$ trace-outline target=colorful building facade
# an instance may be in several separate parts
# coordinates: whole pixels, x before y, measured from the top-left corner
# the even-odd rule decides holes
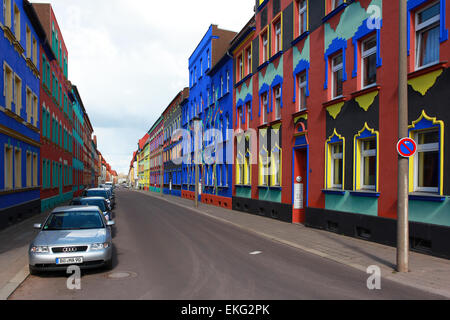
[[[161,193],[162,192],[161,188],[164,188],[163,184],[164,174],[163,150],[164,148],[163,142],[164,138],[164,123],[162,115],[155,123],[152,127],[148,132],[149,140],[148,138],[149,146],[149,190],[153,192]]]
[[[181,105],[184,100],[188,99],[189,95],[189,89],[185,87],[184,91],[180,91],[163,113],[164,129],[164,148],[163,152],[164,166],[164,188],[163,193],[181,197],[182,181],[182,139],[175,139],[177,131],[182,128],[181,124],[182,120],[182,109]]]
[[[73,141],[72,134],[73,112],[68,93],[71,87],[67,77],[67,60],[68,54],[61,31],[52,8],[50,4],[32,4],[46,33],[46,41],[41,42],[41,94],[41,106],[40,110],[42,115],[41,137],[42,141],[41,151],[42,163],[42,174],[41,205],[42,211],[51,209],[62,203],[72,199],[73,195],[72,184],[72,151]]]
[[[184,129],[194,132],[194,119],[200,119],[204,131],[212,128],[225,130],[225,128],[231,128],[231,119],[232,97],[228,98],[231,94],[232,86],[232,63],[227,54],[230,41],[236,36],[236,32],[220,29],[215,25],[211,25],[189,59],[190,86],[189,91],[189,99],[183,110],[182,120]],[[216,163],[215,159],[211,161],[203,162],[205,147],[209,145],[207,140],[200,142],[202,151],[202,162],[199,166],[199,176],[201,187],[199,199],[204,202],[231,208],[231,194],[228,190],[229,186],[218,186],[219,176],[225,176],[225,180],[230,176],[231,172],[228,167]],[[185,161],[182,169],[183,181],[182,198],[195,199],[195,170],[196,166],[193,162],[194,156],[194,136],[191,134],[191,143],[183,148],[183,157],[187,160],[189,152],[191,161]],[[218,64],[212,74],[209,72]]]
[[[41,67],[39,42],[46,37],[39,22],[35,11],[27,0],[4,0],[3,5],[3,13],[0,19],[0,31],[2,35],[0,41],[0,59],[4,75],[0,79],[0,138],[0,167],[4,169],[0,181],[0,229],[40,212],[41,203],[40,198],[41,138],[39,133],[41,124],[39,112],[40,94],[39,79]]]

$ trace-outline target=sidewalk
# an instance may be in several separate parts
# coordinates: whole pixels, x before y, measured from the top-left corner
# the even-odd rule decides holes
[[[1,231],[0,232],[0,300],[7,300],[8,298],[23,281],[29,276],[28,261],[28,251],[29,245],[39,231],[33,228],[34,224],[39,224],[44,223],[51,210],[38,214],[28,219],[14,225]]]
[[[261,236],[343,264],[365,272],[369,266],[376,265],[380,267],[382,272],[382,279],[386,279],[429,292],[450,298],[450,261],[414,252],[410,252],[410,273],[403,274],[395,272],[396,260],[396,248],[353,238],[343,236],[325,231],[307,228],[302,225],[290,224],[271,219],[200,203],[198,209],[194,208],[193,201],[172,196],[166,195],[162,197],[158,194],[142,191],[136,191],[181,206]]]

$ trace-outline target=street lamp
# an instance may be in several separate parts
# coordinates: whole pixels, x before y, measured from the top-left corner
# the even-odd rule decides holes
[[[199,205],[198,201],[199,195],[199,165],[200,161],[202,161],[200,157],[200,145],[199,136],[198,136],[201,123],[201,118],[197,117],[192,118],[194,125],[194,153],[195,175],[195,198],[194,200],[195,206],[197,209]]]

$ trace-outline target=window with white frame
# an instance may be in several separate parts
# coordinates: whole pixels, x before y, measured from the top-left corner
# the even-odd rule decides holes
[[[251,72],[252,68],[251,63],[252,65],[252,54],[251,47],[246,50],[246,59],[247,57],[246,66],[246,75],[249,75]]]
[[[331,172],[331,187],[335,189],[342,189],[343,185],[343,143],[330,144],[331,168],[330,166]]]
[[[282,87],[278,86],[274,88],[274,95],[275,113],[275,120],[277,120],[281,119],[281,88]]]
[[[370,86],[376,84],[377,78],[377,41],[375,36],[374,36],[362,42],[361,49],[361,57],[362,61],[361,65],[362,69],[362,89]]]
[[[261,97],[261,124],[265,124],[267,123],[268,99],[268,93],[263,93]]]
[[[281,51],[282,42],[281,35],[281,20],[277,22],[276,22],[274,26],[275,34],[275,40],[274,53]]]
[[[302,111],[307,109],[306,103],[307,95],[307,83],[306,72],[303,72],[297,75],[298,91],[298,96],[297,111]]]
[[[422,68],[433,64],[439,62],[440,54],[440,3],[439,1],[416,13],[416,18],[415,16],[416,24],[416,68]]]
[[[241,129],[242,125],[243,117],[243,112],[242,107],[239,107],[238,110],[238,119],[237,128],[240,129]]]
[[[417,154],[414,160],[414,173],[415,177],[414,182],[414,189],[418,192],[428,192],[435,193],[439,192],[440,158],[440,145],[439,130],[428,130],[415,133],[415,139],[418,145]]]
[[[239,81],[243,79],[243,57],[241,54],[238,58],[238,79]]]
[[[230,76],[230,75],[228,70],[227,69],[226,78],[226,91],[228,94],[229,90]]]
[[[343,92],[343,57],[342,53],[340,53],[332,58],[332,66],[331,64],[332,70],[332,99],[342,96]]]
[[[365,139],[360,141],[361,145],[361,159],[360,157],[361,165],[361,189],[370,190],[376,190],[377,159],[377,144],[375,138],[371,138],[369,139]]]
[[[299,36],[303,34],[303,33],[307,31],[307,19],[308,21],[307,14],[307,0],[300,0],[298,1],[299,21]]]
[[[263,63],[267,61],[268,59],[268,34],[266,30],[261,37],[262,45],[262,61]]]

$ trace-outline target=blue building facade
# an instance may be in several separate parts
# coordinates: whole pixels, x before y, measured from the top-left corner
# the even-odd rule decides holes
[[[230,41],[236,36],[235,32],[220,29],[215,25],[211,25],[206,33],[189,59],[189,76],[190,90],[188,102],[184,106],[182,112],[182,123],[184,129],[194,132],[194,118],[201,119],[203,132],[213,128],[223,132],[223,137],[226,137],[226,128],[232,129],[232,111],[233,99],[232,95],[233,63],[231,56],[227,51]],[[201,193],[199,197],[202,202],[224,207],[231,209],[232,205],[231,176],[231,165],[225,165],[225,158],[220,159],[226,153],[216,154],[216,150],[210,150],[208,141],[212,141],[210,136],[205,137],[202,147],[203,160],[199,168],[200,189]],[[195,166],[193,162],[183,163],[182,192],[182,198],[195,199]],[[191,153],[190,159],[194,160],[194,137],[192,133],[191,137],[190,150],[186,150],[186,143],[183,149],[184,156],[186,161],[186,151]],[[214,158],[213,162],[210,158]]]
[[[2,66],[3,75],[0,79],[0,139],[0,166],[3,171],[0,181],[0,229],[40,212],[40,121],[39,116],[40,94],[40,65],[39,61],[40,51],[40,41],[45,38],[45,34],[37,18],[36,12],[27,0],[5,0],[3,13],[0,18],[0,62]]]

